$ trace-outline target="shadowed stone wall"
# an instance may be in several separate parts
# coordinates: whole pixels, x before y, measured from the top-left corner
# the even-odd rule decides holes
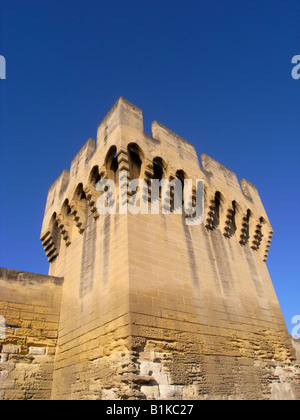
[[[51,395],[54,359],[56,346],[63,279],[56,277],[0,268],[0,312],[2,323],[0,338],[0,399],[49,399]]]

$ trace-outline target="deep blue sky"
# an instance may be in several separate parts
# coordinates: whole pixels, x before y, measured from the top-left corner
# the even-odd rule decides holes
[[[68,169],[73,157],[89,137],[95,138],[98,124],[119,96],[123,96],[143,110],[145,131],[150,134],[151,121],[157,120],[195,145],[199,156],[206,153],[234,171],[239,179],[246,178],[257,186],[275,233],[267,263],[289,331],[293,328],[292,317],[300,313],[299,215],[300,211],[299,189],[300,173],[299,119],[300,81],[291,77],[291,58],[300,52],[300,2],[295,0],[219,1],[72,0],[49,1],[33,0],[1,0],[1,35],[0,52],[7,60],[7,80],[0,80],[1,110],[1,201],[0,266],[42,273],[48,273],[48,264],[39,239],[41,225],[48,188],[64,168]]]

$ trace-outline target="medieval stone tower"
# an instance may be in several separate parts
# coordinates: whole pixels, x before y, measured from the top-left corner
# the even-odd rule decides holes
[[[152,125],[152,136],[144,133],[142,111],[121,97],[98,126],[97,141],[89,139],[71,162],[70,170],[64,170],[49,189],[41,233],[41,241],[50,264],[49,276],[0,269],[1,300],[0,313],[4,321],[1,338],[2,376],[0,396],[4,399],[22,398],[83,399],[253,399],[300,398],[299,359],[287,330],[267,268],[266,262],[273,231],[255,186],[244,179],[239,183],[234,173],[206,155],[201,155],[201,166],[193,146],[156,121]],[[149,195],[152,178],[204,180],[205,192],[204,222],[200,225],[188,226],[184,214],[99,214],[96,203],[100,193],[96,188],[97,181],[106,178],[126,184],[132,179],[141,178],[147,181]],[[119,171],[124,171],[125,177],[119,181]],[[130,194],[121,197],[127,201]]]

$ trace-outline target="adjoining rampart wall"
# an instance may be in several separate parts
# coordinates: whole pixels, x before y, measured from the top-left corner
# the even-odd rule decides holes
[[[1,318],[0,345],[0,399],[49,399],[51,394],[53,374],[53,369],[59,320],[63,279],[52,276],[31,273],[3,268],[0,268],[0,314]]]

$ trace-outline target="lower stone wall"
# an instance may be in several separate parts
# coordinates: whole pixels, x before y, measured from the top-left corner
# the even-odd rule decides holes
[[[54,277],[0,268],[0,400],[25,399],[101,399],[105,400],[132,399],[147,399],[151,400],[178,399],[188,400],[193,399],[300,399],[300,352],[299,341],[290,339],[290,347],[285,340],[279,347],[296,350],[286,353],[275,352],[263,343],[262,336],[251,342],[259,350],[245,353],[246,342],[232,340],[226,344],[222,341],[222,337],[215,335],[211,344],[207,335],[201,349],[197,344],[196,335],[190,342],[182,331],[182,338],[175,331],[146,327],[142,313],[135,316],[131,314],[131,328],[127,327],[129,321],[128,317],[123,318],[117,323],[105,327],[106,335],[97,328],[94,332],[95,336],[93,348],[79,356],[76,364],[53,370],[55,355],[57,364],[60,359],[60,352],[56,349],[63,279]],[[83,338],[81,350],[87,350],[88,342]],[[66,389],[70,392],[62,394],[61,389]],[[143,334],[130,335],[142,330]]]
[[[0,268],[0,400],[21,399],[49,399],[51,394],[54,358],[56,349],[56,345],[63,279],[51,276],[37,274],[8,269]]]
[[[127,341],[122,340],[116,341],[116,348],[109,354],[81,363],[76,369],[70,366],[57,380],[69,388],[69,395],[52,394],[52,398],[57,399],[112,400],[206,400],[300,400],[300,365],[298,360],[292,360],[283,362],[265,357],[259,358],[243,356],[237,357],[230,355],[202,354],[198,353],[182,352],[169,341],[146,340],[141,337],[132,338]]]
[[[149,341],[144,348],[136,352],[135,363],[138,368],[137,375],[145,379],[140,388],[141,393],[148,399],[179,399],[188,400],[192,399],[225,400],[283,400],[300,399],[300,362],[281,363],[272,359],[255,359],[247,357],[239,357],[169,352]],[[168,344],[165,343],[167,349]]]

